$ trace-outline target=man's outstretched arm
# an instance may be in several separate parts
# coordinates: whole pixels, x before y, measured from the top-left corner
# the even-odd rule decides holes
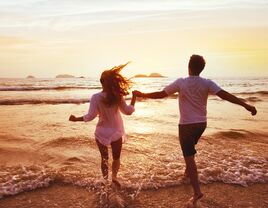
[[[220,90],[216,95],[223,99],[235,104],[237,104],[243,106],[246,110],[250,111],[252,115],[256,115],[257,113],[257,111],[255,107],[250,105],[246,103],[241,99],[240,99],[237,97],[223,90]]]
[[[139,91],[135,90],[134,92],[133,90],[133,94],[137,96],[138,97],[148,98],[155,99],[159,99],[167,97],[168,95],[164,90],[156,92],[148,93],[143,93]]]

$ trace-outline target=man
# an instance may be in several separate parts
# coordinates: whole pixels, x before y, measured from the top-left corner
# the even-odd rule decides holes
[[[138,91],[134,91],[134,94],[138,97],[157,99],[164,98],[174,93],[178,92],[180,114],[179,129],[179,136],[181,147],[186,165],[185,176],[190,177],[190,182],[194,190],[194,194],[190,201],[194,204],[203,197],[199,184],[197,168],[195,161],[195,156],[196,152],[195,147],[199,139],[205,130],[207,125],[207,100],[210,93],[218,96],[223,99],[235,104],[239,105],[250,111],[252,115],[256,115],[257,112],[255,107],[250,105],[233,95],[225,91],[212,81],[199,76],[205,66],[205,61],[203,57],[199,55],[191,55],[188,66],[188,72],[189,76],[185,78],[180,78],[167,86],[161,91],[149,93],[142,93]]]

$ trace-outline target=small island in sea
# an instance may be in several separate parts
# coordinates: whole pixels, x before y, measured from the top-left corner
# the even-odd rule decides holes
[[[133,77],[137,78],[141,78],[148,77],[147,75],[143,74],[138,74]]]
[[[166,77],[164,76],[159,73],[151,73],[150,75],[140,74],[135,75],[134,77],[137,78],[162,78]]]
[[[75,76],[67,74],[59,74],[61,75],[57,75],[56,78],[75,78]]]
[[[31,75],[29,75],[25,78],[30,79],[34,79],[35,77]]]

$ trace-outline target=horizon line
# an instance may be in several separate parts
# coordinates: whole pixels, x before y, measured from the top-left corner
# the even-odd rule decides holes
[[[69,77],[63,78],[65,77],[60,78],[56,78],[57,75],[53,77],[38,77],[34,76],[33,78],[27,78],[27,76],[23,77],[1,77],[0,75],[0,79],[34,79],[32,80],[37,79],[81,79],[94,78],[99,79],[99,77],[93,76],[92,77],[86,76],[79,76]],[[268,74],[263,76],[261,75],[234,75],[232,76],[228,75],[212,76],[214,75],[206,76],[202,76],[202,75],[199,77],[212,78],[268,78]],[[135,77],[135,75],[130,78],[180,78],[187,77],[190,75],[182,76],[168,76],[160,74],[164,77],[148,77],[150,76],[144,77]],[[30,75],[28,76],[32,76],[34,75]]]

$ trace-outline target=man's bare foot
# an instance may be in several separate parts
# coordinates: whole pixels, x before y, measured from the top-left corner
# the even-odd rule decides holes
[[[197,195],[195,195],[192,197],[191,197],[189,201],[194,205],[198,202],[197,201],[201,199],[204,195],[205,194],[201,193]]]

